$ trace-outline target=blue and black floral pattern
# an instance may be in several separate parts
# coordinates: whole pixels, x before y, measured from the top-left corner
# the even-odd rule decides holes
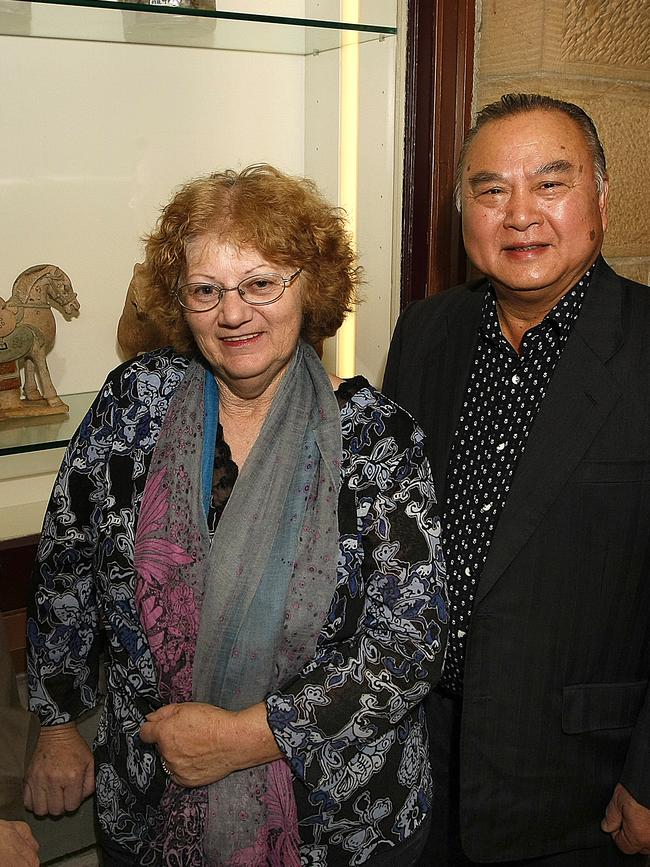
[[[312,660],[292,683],[267,698],[269,724],[293,771],[304,865],[359,865],[409,839],[429,818],[432,784],[427,755],[427,734],[422,701],[440,675],[446,632],[445,573],[431,476],[421,433],[409,416],[358,377],[338,388],[343,443],[342,485],[339,503],[340,536],[337,587]],[[152,657],[134,602],[135,576],[133,566],[135,529],[150,459],[170,400],[185,372],[187,361],[170,350],[161,350],[121,366],[110,375],[67,450],[51,497],[40,543],[28,626],[30,704],[45,726],[70,721],[99,703],[99,655],[104,652],[107,694],[94,748],[97,786],[96,804],[100,839],[132,852],[136,864],[161,864],[153,846],[166,780],[153,749],[141,743],[137,733],[145,715],[162,704]]]

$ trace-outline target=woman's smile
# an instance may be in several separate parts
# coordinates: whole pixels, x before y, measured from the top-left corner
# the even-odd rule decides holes
[[[251,345],[258,340],[262,336],[262,332],[255,332],[257,333],[247,335],[223,337],[219,338],[225,343],[232,347],[239,347],[241,346],[246,347]]]
[[[221,385],[239,398],[254,399],[277,386],[296,350],[302,327],[302,304],[299,278],[274,303],[255,306],[247,303],[236,290],[224,292],[218,306],[205,312],[185,311],[186,320],[199,350],[210,365]],[[248,277],[273,273],[289,277],[290,269],[266,260],[257,250],[240,248],[217,237],[209,236],[194,240],[187,248],[187,283],[206,281],[222,287],[235,287]]]

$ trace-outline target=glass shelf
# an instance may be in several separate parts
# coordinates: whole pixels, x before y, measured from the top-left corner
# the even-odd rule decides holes
[[[315,18],[299,18],[253,13],[141,4],[111,0],[0,0],[0,34],[10,36],[28,36],[53,39],[145,44],[296,55],[307,55],[341,48],[342,40],[355,33],[359,42],[382,40],[396,35],[395,24],[353,23]]]
[[[45,416],[0,421],[0,456],[65,447],[75,432],[90,406],[96,394],[95,391],[70,395],[61,395],[62,400],[70,407],[69,415]]]

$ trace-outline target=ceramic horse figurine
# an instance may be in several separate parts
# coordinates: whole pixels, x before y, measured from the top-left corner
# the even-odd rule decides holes
[[[66,413],[69,408],[59,397],[52,382],[45,355],[53,348],[56,328],[51,306],[56,306],[68,320],[77,315],[80,307],[69,277],[57,266],[47,264],[33,266],[22,272],[14,282],[11,298],[6,302],[0,297],[0,419]],[[23,400],[20,394],[20,365],[24,371]]]

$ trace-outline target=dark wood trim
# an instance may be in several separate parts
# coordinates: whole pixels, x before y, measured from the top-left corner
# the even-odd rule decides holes
[[[15,672],[19,674],[24,672],[26,668],[26,608],[21,608],[16,610],[0,613],[3,620],[8,650],[11,656]]]
[[[37,546],[40,538],[40,534],[31,534],[29,535],[13,539],[0,541],[0,552],[8,550],[33,546]]]
[[[31,574],[36,555],[38,540],[38,536],[30,536],[22,538],[0,542],[0,611],[5,612],[23,608],[27,605]]]
[[[39,539],[39,535],[31,535],[16,539],[0,541],[0,616],[4,622],[8,646],[16,673],[25,672],[26,623],[26,615],[31,577]]]
[[[467,273],[467,262],[462,244],[460,220],[453,203],[454,172],[462,141],[471,121],[471,106],[474,44],[475,0],[409,0],[407,34],[405,132],[401,273],[402,281],[401,306],[463,281]]]

